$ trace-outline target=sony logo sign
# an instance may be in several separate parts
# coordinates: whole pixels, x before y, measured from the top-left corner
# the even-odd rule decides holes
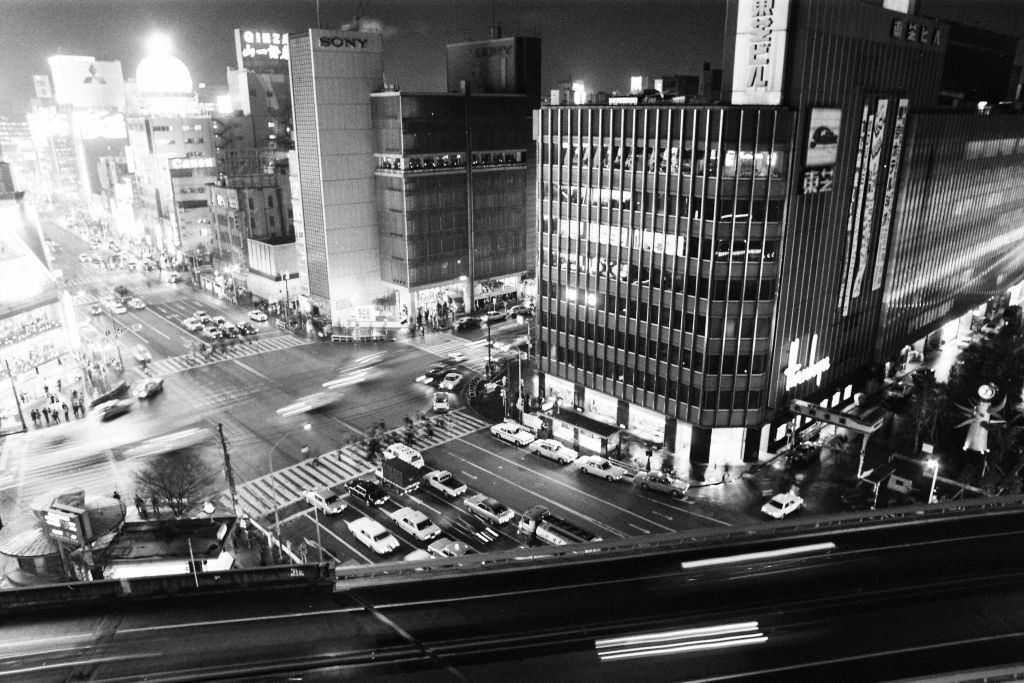
[[[475,57],[485,57],[510,55],[512,52],[512,46],[501,46],[497,47],[476,48],[475,53]]]
[[[334,47],[339,48],[343,47],[360,48],[366,47],[367,39],[363,38],[344,38],[336,36],[332,37],[319,37],[319,43],[321,47]]]

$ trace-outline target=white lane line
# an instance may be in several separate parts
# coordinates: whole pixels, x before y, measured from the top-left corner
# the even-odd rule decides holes
[[[321,525],[321,529],[326,533],[330,535],[343,545],[364,559],[368,564],[374,564],[375,561],[364,554],[359,550],[347,542],[336,534],[330,529],[325,526]]]
[[[478,478],[477,476],[470,473],[464,470],[460,470],[460,473],[469,478],[475,480],[479,479]],[[455,439],[458,440],[462,440],[460,439]]]
[[[655,510],[652,510],[651,513],[652,515],[656,515],[665,519],[669,521],[673,521],[673,518],[669,516],[659,512]]]
[[[636,529],[645,534],[649,534],[652,533],[648,530],[638,526],[632,523],[626,523],[630,526]]]
[[[623,513],[650,523],[663,529],[668,532],[674,532],[678,530],[652,521],[634,512],[558,480],[548,476],[537,470],[530,471],[554,484],[570,490],[578,494],[614,508]],[[458,439],[462,442],[517,467],[523,467],[522,462],[517,462],[463,439]],[[589,518],[570,508],[561,503],[550,501],[556,506],[589,520]],[[516,483],[511,482],[516,486],[532,493],[529,489]],[[468,460],[462,459],[469,464],[484,469]]]
[[[164,320],[173,327],[188,335],[194,340],[199,341],[204,341],[199,337],[193,334],[182,328],[176,323],[167,317],[159,313],[155,309],[150,308],[149,310],[155,315],[160,318]]]
[[[231,362],[246,370],[267,381],[273,381],[270,377],[258,371],[246,364],[236,359]]]
[[[348,607],[335,609],[286,613],[285,614],[202,621],[190,621],[186,623],[128,628],[119,628],[117,633],[136,633],[210,626],[221,626],[231,624],[281,620],[287,619],[360,612],[365,610],[361,607]],[[90,633],[90,637],[94,635]]]

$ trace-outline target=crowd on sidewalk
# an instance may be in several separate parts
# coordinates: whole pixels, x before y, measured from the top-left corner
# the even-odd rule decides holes
[[[84,396],[76,389],[71,391],[70,397],[63,390],[62,382],[58,380],[57,391],[52,391],[48,385],[43,387],[46,397],[42,405],[30,409],[28,414],[34,426],[38,428],[60,424],[63,417],[63,422],[70,422],[72,413],[76,419],[84,418],[86,414]]]

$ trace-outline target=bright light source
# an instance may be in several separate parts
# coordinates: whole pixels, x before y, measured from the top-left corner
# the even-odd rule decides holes
[[[566,289],[566,299],[570,301],[576,301],[578,297],[578,292],[574,289]]]
[[[643,89],[643,80],[644,80],[642,76],[631,76],[630,81],[630,89],[631,93],[640,93]]]
[[[312,428],[312,424],[310,423],[306,423],[303,425],[303,429],[307,431],[311,430]]]
[[[706,568],[707,567],[774,559],[802,554],[831,551],[835,549],[835,544],[830,542],[811,544],[770,551],[756,552],[684,562],[680,564],[683,570]]]
[[[766,642],[768,637],[759,631],[758,622],[743,622],[734,624],[688,629],[596,640],[594,646],[601,661],[610,661],[629,658],[663,655],[691,651],[712,649]]]
[[[230,114],[233,110],[232,103],[230,95],[219,95],[216,100],[217,111],[221,114]]]
[[[586,304],[589,306],[596,306],[597,302],[597,295],[589,292],[586,296]]]
[[[157,32],[150,35],[147,41],[147,49],[150,54],[170,54],[172,47],[172,41],[167,33]]]
[[[935,470],[938,468],[939,464],[938,460],[935,458],[928,458],[926,462],[926,466],[930,469]]]

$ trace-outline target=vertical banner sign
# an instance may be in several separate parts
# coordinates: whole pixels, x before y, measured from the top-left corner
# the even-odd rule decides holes
[[[777,105],[781,103],[784,62],[790,0],[739,0],[737,18],[737,29],[734,56],[732,104],[752,104]]]
[[[850,292],[858,247],[857,239],[860,227],[861,205],[864,174],[862,168],[864,160],[866,156],[867,134],[870,124],[870,106],[866,103],[863,108],[856,157],[847,232],[847,245],[846,249],[847,261],[845,265],[840,297],[843,317],[849,314]]]
[[[877,104],[871,138],[870,152],[867,162],[867,175],[865,183],[865,196],[863,210],[860,250],[856,276],[853,283],[851,297],[856,298],[860,296],[867,265],[872,239],[878,181],[883,142],[886,130],[888,99],[880,99]]]
[[[42,99],[52,99],[53,95],[49,79],[47,75],[33,75],[33,81],[36,97]]]
[[[899,168],[901,161],[902,150],[909,100],[905,98],[899,100],[895,120],[888,172],[879,227],[879,237],[871,288],[873,292],[879,289],[882,283],[891,224],[893,217],[894,201]]]

